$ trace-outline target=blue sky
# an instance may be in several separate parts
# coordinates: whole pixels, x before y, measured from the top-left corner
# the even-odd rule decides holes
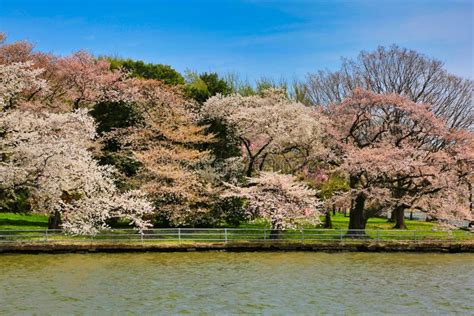
[[[201,71],[235,72],[251,80],[263,75],[275,78],[302,78],[306,73],[324,69],[337,69],[341,57],[355,57],[360,50],[373,50],[379,45],[398,44],[444,61],[448,70],[458,75],[473,78],[473,1],[450,0],[346,1],[312,1],[306,0],[282,1],[226,1],[161,0],[107,1],[95,0],[67,1],[0,0],[0,30],[7,33],[9,40],[27,39],[35,44],[36,49],[64,55],[80,49],[85,49],[97,55],[114,55],[170,65],[182,72],[186,69]]]

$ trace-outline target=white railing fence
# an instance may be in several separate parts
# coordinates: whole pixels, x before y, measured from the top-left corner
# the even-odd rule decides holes
[[[0,230],[0,243],[37,242],[137,242],[145,243],[150,242],[168,242],[172,243],[191,242],[217,242],[221,243],[242,242],[287,242],[300,243],[331,242],[335,243],[360,241],[375,242],[384,242],[405,241],[409,242],[430,241],[453,241],[474,240],[474,233],[460,230],[450,232],[442,231],[396,230],[360,230],[334,229],[301,229],[277,231],[266,228],[157,228],[141,232],[131,229],[114,229],[102,231],[95,235],[88,235],[74,236],[65,234],[62,230]]]

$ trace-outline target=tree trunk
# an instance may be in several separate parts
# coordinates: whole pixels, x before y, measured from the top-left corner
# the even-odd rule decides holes
[[[61,215],[59,211],[55,211],[55,213],[49,216],[48,221],[48,229],[60,229],[62,224]]]
[[[255,160],[252,156],[251,158],[250,156],[248,165],[247,169],[246,174],[247,177],[251,177],[253,172],[255,161]]]
[[[405,207],[401,205],[398,205],[393,211],[392,213],[394,217],[396,223],[394,227],[392,228],[397,229],[407,229],[407,227],[405,223]]]
[[[327,228],[332,229],[333,227],[331,217],[331,212],[329,211],[327,211],[325,215],[325,219],[324,228]]]
[[[270,232],[270,239],[275,240],[277,240],[281,238],[281,233],[283,232],[279,229],[271,229]]]
[[[268,155],[268,153],[265,153],[263,156],[259,165],[259,170],[262,171],[264,166],[265,161]]]
[[[275,239],[280,239],[282,234],[282,227],[281,223],[278,223],[278,221],[274,221],[272,220],[271,224],[270,235],[270,239],[277,240]]]
[[[471,183],[469,182],[466,184],[468,185],[469,197],[469,204],[470,214],[473,214],[474,210],[474,196],[473,187]]]
[[[365,236],[365,229],[367,221],[367,218],[365,218],[364,210],[366,197],[364,193],[359,193],[354,202],[353,206],[350,211],[349,228],[347,234],[348,237],[357,238]]]

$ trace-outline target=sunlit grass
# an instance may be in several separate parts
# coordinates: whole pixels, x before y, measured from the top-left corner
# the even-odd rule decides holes
[[[48,229],[48,216],[44,215],[36,214],[26,214],[4,213],[0,213],[0,230],[25,230]]]
[[[457,240],[474,240],[474,234],[461,230],[454,231],[450,234],[442,231],[436,231],[436,223],[416,220],[406,220],[407,230],[393,230],[394,223],[388,222],[386,218],[370,218],[367,224],[367,238],[371,240],[447,240],[453,237]],[[333,230],[322,230],[323,226],[304,225],[306,232],[298,230],[288,230],[282,233],[282,239],[288,241],[301,241],[310,242],[315,239],[328,241],[341,238],[346,239],[346,234],[350,218],[341,213],[338,213],[332,217]],[[71,241],[112,240],[116,242],[140,241],[141,237],[134,232],[122,230],[129,227],[118,227],[113,231],[93,237],[87,236],[70,236],[64,235],[59,232],[51,233],[47,236],[42,233],[20,233],[26,240]],[[45,230],[48,226],[48,219],[47,215],[27,214],[0,213],[0,230]],[[229,242],[236,241],[241,242],[262,240],[265,227],[266,231],[265,235],[269,240],[269,222],[262,219],[242,223],[236,230],[229,229],[226,234]],[[183,241],[207,242],[201,238],[213,239],[208,242],[225,240],[224,230],[225,225],[219,231],[211,230],[207,232],[200,231],[182,230],[182,237]],[[168,231],[158,230],[154,232],[155,236],[144,234],[144,242],[169,242],[174,243],[177,238],[177,229],[172,229]],[[311,229],[318,229],[318,231],[311,231]],[[204,238],[201,234],[208,234]],[[324,218],[320,219],[324,223]],[[11,232],[15,235],[19,234]]]
[[[367,224],[366,229],[370,230],[373,229],[393,229],[394,223],[392,222],[388,222],[387,218],[374,218],[369,219]],[[405,222],[409,230],[432,230],[434,225],[437,225],[433,222],[428,222],[417,220],[410,220],[406,219]],[[344,215],[343,213],[336,213],[336,215],[332,215],[331,217],[333,229],[347,229],[349,224],[349,217]],[[245,228],[262,228],[270,226],[268,221],[262,219],[258,219],[250,222],[243,223],[238,227]],[[304,225],[305,228],[323,228],[323,225],[314,226],[312,225]],[[320,219],[323,224],[324,221],[324,215]]]

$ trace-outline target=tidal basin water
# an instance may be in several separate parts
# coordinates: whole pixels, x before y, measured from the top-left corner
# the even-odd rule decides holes
[[[474,314],[474,254],[330,253],[279,252],[271,253],[230,253],[208,252],[204,253],[148,253],[114,254],[18,255],[0,255],[0,315],[19,314],[88,314],[92,315],[115,314],[207,314],[215,315],[238,314],[297,315],[316,314],[467,314]]]

